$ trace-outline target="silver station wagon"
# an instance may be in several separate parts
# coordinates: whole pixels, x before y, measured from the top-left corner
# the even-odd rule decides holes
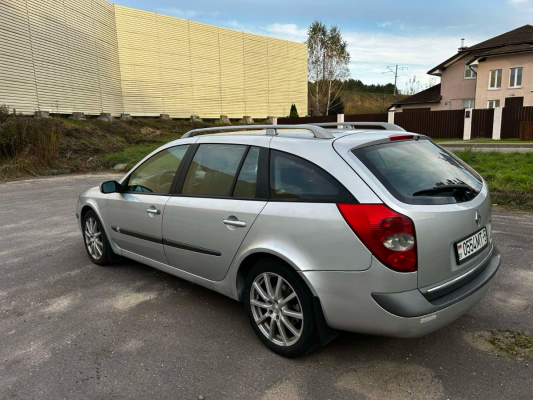
[[[287,357],[299,356],[331,341],[340,330],[404,338],[423,336],[456,320],[484,297],[500,265],[500,254],[491,237],[491,205],[487,184],[471,167],[433,142],[429,137],[405,132],[401,127],[384,123],[338,123],[295,126],[275,125],[196,129],[150,153],[119,181],[109,181],[81,193],[76,211],[88,255],[95,264],[107,265],[124,256],[244,302],[246,313],[257,336],[270,350]]]

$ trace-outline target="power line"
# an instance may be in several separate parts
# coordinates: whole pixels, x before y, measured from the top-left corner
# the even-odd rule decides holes
[[[397,86],[398,70],[408,70],[408,67],[400,67],[397,65],[395,65],[395,70],[388,66],[386,67],[389,71],[382,72],[382,74],[392,73],[393,74],[395,79],[394,82],[394,95],[396,95],[397,90]]]

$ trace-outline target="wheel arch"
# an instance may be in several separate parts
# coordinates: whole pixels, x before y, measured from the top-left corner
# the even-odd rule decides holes
[[[108,241],[112,249],[115,254],[121,255],[122,253],[121,249],[117,246],[112,237],[109,231],[107,224],[105,220],[100,213],[96,204],[92,204],[92,202],[87,202],[81,207],[80,214],[80,226],[83,232],[83,220],[85,215],[90,211],[94,212],[100,221],[103,228]]]
[[[244,284],[251,269],[258,261],[265,259],[272,259],[278,261],[287,267],[299,273],[302,270],[296,264],[282,255],[265,249],[266,250],[261,250],[248,254],[240,261],[235,280],[237,298],[239,301],[243,301],[244,288]],[[298,275],[300,276],[314,296],[316,296],[316,292],[302,273]]]
[[[238,301],[244,301],[244,284],[251,269],[258,261],[265,259],[273,259],[296,271],[302,280],[312,293],[313,297],[313,306],[315,317],[315,321],[318,331],[319,339],[321,345],[325,345],[330,342],[338,336],[338,331],[329,327],[325,318],[321,302],[314,288],[302,273],[300,268],[279,254],[267,251],[257,251],[246,256],[241,262],[237,271],[236,282],[236,290]]]
[[[92,211],[96,213],[97,216],[101,219],[96,210],[91,206],[87,204],[85,204],[82,208],[80,212],[80,223],[84,223],[83,222],[84,217],[88,211]]]

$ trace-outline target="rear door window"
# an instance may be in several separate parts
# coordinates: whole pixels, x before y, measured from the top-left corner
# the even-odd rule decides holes
[[[195,154],[186,176],[182,191],[182,194],[187,195],[214,196],[230,196],[233,182],[243,156],[247,148],[245,145],[223,144],[201,144]]]
[[[459,203],[472,200],[478,194],[482,187],[482,179],[474,170],[455,156],[438,147],[432,142],[428,140],[418,140],[383,144],[365,147],[353,150],[353,154],[360,160],[387,189],[397,199],[408,204],[442,204]]]
[[[278,151],[272,149],[270,163],[270,197],[272,200],[295,201],[334,202],[352,202],[355,200],[348,190],[329,174],[319,167],[314,164],[299,157]]]
[[[233,197],[242,198],[254,198],[256,195],[260,148],[258,147],[251,147],[248,152],[240,171],[234,188]]]

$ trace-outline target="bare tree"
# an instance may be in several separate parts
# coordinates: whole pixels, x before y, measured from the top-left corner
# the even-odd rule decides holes
[[[348,66],[350,61],[350,55],[347,48],[347,42],[342,38],[342,34],[337,26],[333,26],[329,29],[319,21],[314,21],[310,26],[308,30],[308,39],[306,43],[308,46],[308,76],[310,83],[309,88],[311,100],[311,113],[314,115],[328,115],[330,109],[337,107],[340,100],[340,92],[345,81],[350,75]]]
[[[311,102],[310,113],[313,115],[320,115],[322,107],[321,103],[324,97],[324,86],[320,84],[324,74],[324,63],[326,48],[327,27],[319,21],[315,21],[308,27],[308,38],[306,42],[308,49],[308,69],[309,91]]]
[[[405,85],[405,89],[402,94],[409,95],[413,95],[419,92],[422,88],[421,84],[419,80],[417,80],[416,75],[413,75],[413,77],[408,79]]]
[[[428,89],[435,86],[436,84],[436,78],[430,78],[428,82],[426,83],[425,88],[426,89]]]

